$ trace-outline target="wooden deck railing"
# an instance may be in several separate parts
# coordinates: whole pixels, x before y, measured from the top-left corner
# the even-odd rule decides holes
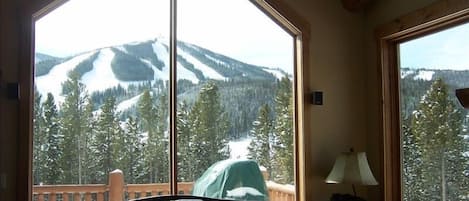
[[[119,201],[143,197],[159,195],[168,195],[170,192],[170,188],[169,184],[155,183],[157,184],[125,184],[123,178],[123,173],[120,171],[112,171],[109,176],[109,180],[108,184],[65,185],[37,185],[33,186],[33,201]],[[295,197],[295,190],[293,186],[287,186],[270,181],[266,182],[270,201],[294,201]],[[193,182],[180,182],[178,185],[178,194],[190,194],[193,186]]]
[[[270,181],[266,181],[266,184],[268,189],[269,197],[269,201],[294,201],[295,199],[295,190],[294,186],[290,185],[277,184],[277,183]]]
[[[104,201],[105,192],[109,191],[107,185],[101,184],[93,185],[92,183],[87,185],[51,185],[33,186],[33,196],[34,200],[41,201],[54,201],[58,200],[67,201],[74,201],[81,200],[90,201],[95,200],[100,201]]]
[[[169,195],[170,193],[170,187],[168,183],[157,183],[155,184],[128,184],[125,186],[126,190],[128,199],[132,199],[140,197],[152,196],[161,195]],[[181,182],[179,183],[178,184],[178,194],[190,194],[192,189],[193,183],[194,182]]]

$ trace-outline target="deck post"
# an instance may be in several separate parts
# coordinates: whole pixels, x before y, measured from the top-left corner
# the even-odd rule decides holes
[[[268,171],[265,167],[261,167],[260,169],[262,174],[265,181],[267,181],[271,178],[269,178],[269,173]]]
[[[108,185],[109,189],[109,201],[123,201],[124,195],[124,182],[123,173],[121,170],[117,169],[116,169],[109,174],[109,181]]]

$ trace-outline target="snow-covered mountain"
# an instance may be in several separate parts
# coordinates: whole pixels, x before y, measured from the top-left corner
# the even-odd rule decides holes
[[[58,58],[45,54],[40,53],[36,53],[35,57],[35,61],[38,62],[44,61],[47,60],[53,60],[58,59]]]
[[[406,78],[412,77],[412,79],[417,80],[424,80],[428,81],[432,80],[433,76],[435,73],[435,71],[433,70],[420,69],[416,69],[402,68],[401,71],[401,77],[402,79],[408,77]]]
[[[437,69],[415,68],[401,68],[400,71],[401,79],[419,81],[427,82],[431,82],[435,80],[440,78],[444,80],[447,84],[456,88],[463,88],[469,86],[469,70],[459,70]]]
[[[169,49],[166,40],[157,39],[147,41],[102,48],[80,54],[66,58],[59,58],[39,53],[36,54],[36,83],[38,91],[42,94],[52,93],[58,101],[64,100],[61,95],[62,83],[68,79],[69,74],[73,72],[77,74],[85,85],[88,92],[91,93],[98,91],[103,91],[110,88],[118,86],[126,87],[131,84],[136,84],[153,80],[168,80],[169,72]],[[197,84],[209,79],[218,80],[247,80],[266,79],[273,80],[276,78],[282,77],[287,74],[279,68],[270,68],[248,64],[214,52],[193,44],[182,42],[178,42],[177,49],[177,73],[178,79],[188,80],[193,83]]]

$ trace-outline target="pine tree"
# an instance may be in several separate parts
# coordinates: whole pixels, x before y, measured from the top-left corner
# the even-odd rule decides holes
[[[178,181],[195,181],[194,171],[193,162],[196,157],[193,153],[194,147],[192,146],[193,136],[191,130],[189,119],[189,108],[186,102],[184,101],[178,104],[177,115],[177,143],[178,147],[177,148],[178,152],[177,157],[178,155]]]
[[[144,154],[145,168],[144,173],[145,171],[146,182],[153,183],[161,183],[168,182],[168,176],[169,168],[167,161],[168,161],[167,148],[167,142],[164,138],[164,130],[160,127],[161,123],[158,121],[165,121],[165,118],[158,117],[158,110],[154,104],[155,102],[149,90],[145,90],[140,99],[138,105],[138,109],[142,125],[143,130],[147,132],[147,137],[143,152]]]
[[[423,181],[422,178],[422,169],[421,150],[417,143],[416,136],[412,131],[410,127],[410,120],[403,120],[402,133],[402,139],[403,161],[403,201],[414,201],[425,200],[422,191],[423,187],[422,186]]]
[[[116,111],[116,105],[114,97],[109,97],[101,108],[101,111],[97,119],[97,123],[93,145],[95,164],[96,177],[98,183],[105,183],[107,180],[108,173],[112,171],[118,163],[118,159],[116,159],[116,153],[119,148],[119,142],[118,141],[122,139],[120,136],[122,133],[119,122],[117,118]]]
[[[263,166],[270,171],[272,167],[271,164],[272,158],[271,141],[272,129],[273,131],[272,124],[272,120],[269,107],[266,103],[259,110],[259,114],[257,120],[253,122],[253,129],[251,130],[251,134],[252,140],[248,148],[249,152],[248,157],[257,161],[259,165]]]
[[[62,86],[65,98],[65,100],[61,107],[61,122],[62,128],[61,132],[64,136],[63,147],[66,147],[60,160],[61,162],[64,173],[64,178],[63,182],[67,184],[81,184],[83,179],[83,169],[82,158],[84,154],[83,151],[86,150],[83,141],[84,132],[83,128],[88,126],[90,124],[86,120],[84,113],[86,106],[86,101],[88,96],[86,92],[85,87],[79,80],[77,73],[70,73],[68,80],[64,82]]]
[[[192,129],[194,153],[196,158],[194,158],[194,175],[198,178],[209,166],[218,161],[228,158],[230,151],[228,145],[228,122],[221,104],[218,92],[218,86],[213,82],[209,82],[202,87],[198,97],[190,113],[191,131]]]
[[[129,147],[126,143],[125,145],[126,140],[124,130],[121,126],[121,122],[119,120],[120,113],[117,112],[116,109],[117,104],[115,102],[115,98],[113,97],[110,99],[114,99],[114,111],[113,109],[114,117],[113,122],[110,126],[112,129],[110,134],[111,136],[111,162],[110,171],[111,171],[118,169],[123,170],[127,167],[126,158],[126,154],[130,151],[125,149]]]
[[[168,99],[167,92],[163,86],[158,94],[156,110],[158,118],[156,124],[156,134],[154,138],[157,149],[155,153],[159,153],[156,158],[160,162],[156,164],[157,171],[158,170],[156,179],[158,178],[157,182],[164,183],[169,182],[169,142],[168,123],[169,116],[168,111]]]
[[[88,97],[86,102],[85,108],[83,112],[82,131],[83,131],[81,140],[82,144],[80,152],[82,153],[81,159],[82,173],[82,183],[87,184],[96,179],[94,172],[92,168],[96,160],[93,157],[92,143],[93,137],[93,133],[96,127],[95,118],[93,114],[94,106],[92,99]]]
[[[274,179],[282,183],[294,183],[294,157],[293,153],[294,149],[293,134],[294,134],[293,125],[292,84],[288,77],[285,76],[279,81],[275,99],[275,109],[276,119],[274,129],[274,140],[273,149],[276,160],[273,165]]]
[[[150,136],[152,136],[155,131],[154,126],[154,121],[156,117],[156,113],[152,104],[153,101],[151,96],[149,90],[145,90],[141,96],[138,103],[138,114],[140,119],[142,130],[146,133],[144,144],[143,150],[144,170],[144,183],[152,183],[154,180],[154,175],[152,174],[153,170],[152,163],[153,165],[153,160],[152,154],[154,150],[154,146],[150,142]]]
[[[128,183],[143,183],[143,173],[144,163],[142,162],[143,158],[143,154],[142,153],[143,149],[143,145],[141,141],[143,137],[140,131],[138,124],[138,119],[134,120],[134,117],[130,117],[126,120],[126,124],[124,134],[124,148],[122,151],[123,160],[121,161],[123,173],[124,171],[125,181]]]
[[[464,153],[468,151],[464,144],[464,134],[462,124],[462,117],[461,113],[449,97],[447,86],[441,79],[437,79],[431,86],[422,99],[413,115],[412,124],[412,131],[416,137],[416,144],[420,149],[422,164],[422,191],[425,200],[462,200],[464,195],[467,195],[467,170],[469,169],[468,158]]]
[[[45,150],[45,156],[44,183],[51,185],[59,183],[61,181],[62,171],[59,161],[60,160],[56,160],[61,157],[64,148],[60,146],[63,136],[59,132],[60,127],[58,117],[58,111],[52,94],[48,92],[47,98],[43,105],[44,134],[46,138],[46,143],[44,144]]]
[[[45,162],[45,156],[44,151],[42,148],[46,141],[45,137],[45,133],[43,132],[44,128],[43,111],[41,101],[42,97],[40,93],[38,92],[36,87],[34,87],[34,106],[33,110],[34,114],[33,119],[33,136],[34,134],[33,143],[33,183],[38,184],[43,181],[43,174],[46,169],[44,166]]]

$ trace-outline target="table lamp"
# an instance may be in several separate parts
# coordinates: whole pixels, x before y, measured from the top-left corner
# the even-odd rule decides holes
[[[343,153],[338,156],[333,167],[326,180],[326,183],[335,184],[343,183],[344,184],[351,184],[353,191],[354,195],[353,196],[345,194],[333,194],[331,201],[340,200],[364,200],[356,196],[355,185],[378,185],[378,183],[374,177],[368,164],[367,158],[365,152],[354,152],[352,148],[349,152]]]

